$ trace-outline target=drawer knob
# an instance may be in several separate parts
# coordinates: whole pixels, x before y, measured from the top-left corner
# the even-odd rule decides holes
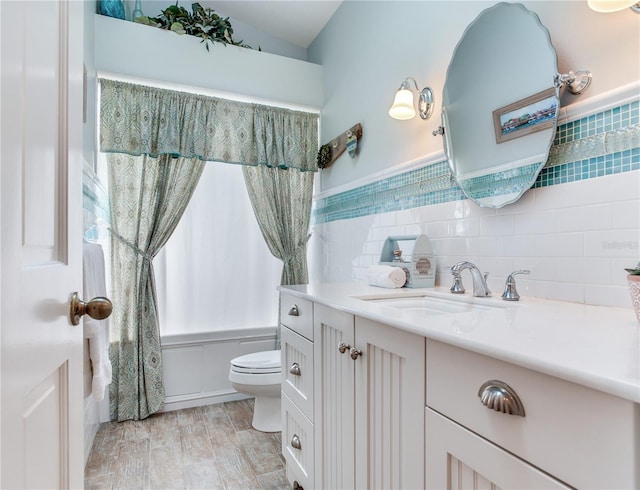
[[[478,392],[482,404],[489,408],[502,413],[524,417],[525,413],[523,405],[518,396],[512,388],[505,383],[497,380],[491,380],[484,383],[480,388]]]
[[[298,363],[294,362],[291,366],[289,371],[291,375],[299,376],[301,375],[301,371],[300,367]]]
[[[294,304],[289,310],[288,313],[289,316],[299,316],[299,310],[297,306],[297,305]]]
[[[357,360],[358,357],[362,355],[362,351],[358,349],[354,348],[351,348],[350,351],[350,355],[353,360]]]
[[[296,434],[294,434],[291,441],[291,446],[296,449],[302,449],[301,444],[301,442],[299,436]]]
[[[296,490],[304,490],[302,486],[299,484],[297,480],[293,482],[293,489]]]
[[[350,345],[343,342],[340,342],[338,345],[338,349],[341,354],[343,354],[348,350],[350,349]]]

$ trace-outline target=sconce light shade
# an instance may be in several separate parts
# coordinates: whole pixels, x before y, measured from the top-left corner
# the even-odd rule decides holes
[[[394,98],[394,102],[388,112],[391,117],[395,119],[402,120],[412,119],[416,113],[414,106],[414,101],[409,80],[412,80],[419,95],[418,104],[418,112],[423,120],[429,119],[433,111],[434,102],[433,101],[433,93],[430,87],[425,87],[421,92],[418,88],[417,83],[412,77],[408,77],[401,85]]]
[[[413,95],[409,89],[400,88],[396,93],[393,104],[388,112],[392,118],[400,120],[406,120],[414,118],[416,113],[415,114]]]
[[[640,12],[640,3],[637,2],[637,0],[587,0],[588,6],[593,10],[597,12],[606,13],[619,11],[630,7],[636,12]]]

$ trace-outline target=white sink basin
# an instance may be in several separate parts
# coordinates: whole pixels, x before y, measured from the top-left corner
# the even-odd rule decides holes
[[[411,296],[404,296],[391,297],[387,296],[373,297],[362,297],[356,298],[372,303],[387,307],[396,308],[405,311],[423,312],[430,314],[457,314],[478,311],[499,309],[507,306],[495,302],[488,298],[478,298],[463,296],[457,296],[449,298],[441,294],[434,293]]]

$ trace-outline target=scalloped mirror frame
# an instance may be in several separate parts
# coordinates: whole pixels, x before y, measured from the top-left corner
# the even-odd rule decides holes
[[[520,4],[501,2],[483,11],[465,30],[453,53],[447,72],[443,93],[442,120],[444,150],[455,181],[467,197],[482,207],[498,208],[517,201],[533,184],[546,162],[553,141],[560,106],[559,91],[554,85],[554,77],[557,73],[557,56],[548,31],[536,14]],[[494,126],[493,112],[502,108],[518,105],[518,101],[526,101],[534,95],[555,87],[555,108],[550,123],[543,128],[530,128],[520,132],[521,136],[497,142],[498,129]]]

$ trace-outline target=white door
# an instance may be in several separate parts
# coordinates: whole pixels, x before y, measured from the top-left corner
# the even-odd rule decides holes
[[[1,375],[1,433],[0,488],[81,488],[83,483],[82,344],[82,326],[72,326],[69,319],[69,299],[72,292],[81,290],[81,251],[82,105],[83,1],[0,1],[1,66],[0,221],[1,282],[0,297],[1,327],[0,347]]]

